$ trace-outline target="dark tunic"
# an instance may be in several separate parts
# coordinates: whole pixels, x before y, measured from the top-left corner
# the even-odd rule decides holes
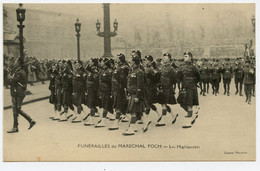
[[[100,107],[108,111],[111,111],[112,107],[112,99],[110,98],[111,94],[111,88],[112,70],[108,68],[106,69],[101,70],[99,77],[99,91],[100,95],[101,103]]]
[[[61,81],[62,75],[61,71],[59,71],[55,78],[55,88],[56,102],[59,107],[58,111],[59,109],[60,111],[60,107],[62,104],[62,83]]]
[[[55,81],[57,74],[58,76],[58,72],[59,71],[50,69],[49,71],[48,69],[48,72],[50,76],[49,91],[50,89],[51,93],[49,100],[49,103],[54,104],[58,103],[57,102],[55,91]]]
[[[64,105],[68,106],[72,104],[72,94],[73,90],[72,85],[72,80],[73,74],[71,70],[67,68],[62,71],[62,77],[61,79],[62,83],[62,87],[63,101],[63,105]]]
[[[243,68],[241,67],[237,67],[234,69],[235,79],[235,83],[239,82],[243,82],[244,74]]]
[[[128,100],[127,112],[130,113],[141,113],[145,111],[144,97],[145,91],[145,78],[143,70],[140,68],[135,68],[131,70],[130,71],[127,78],[127,90],[130,96]],[[137,102],[135,102],[134,99],[137,98],[140,100]]]
[[[85,100],[85,105],[89,107],[91,109],[96,108],[94,107],[99,106],[98,87],[99,89],[99,74],[96,68],[94,70],[94,68],[90,71],[88,71],[86,78],[86,90],[87,94]]]
[[[250,67],[246,67],[245,69],[244,67],[244,78],[243,83],[244,81],[244,87],[245,93],[251,93],[254,83],[255,75],[254,69]]]
[[[199,105],[198,95],[197,88],[197,84],[200,80],[200,75],[196,67],[191,63],[186,63],[183,68],[181,78],[183,86],[183,88],[186,92],[185,100],[184,101],[185,105],[190,106]]]
[[[176,70],[168,64],[169,65],[162,66],[161,70],[160,83],[160,92],[161,90],[159,97],[159,103],[162,104],[175,104],[177,103],[174,95],[175,93],[173,89],[173,85],[176,83]]]
[[[232,69],[233,68],[230,67],[222,69],[223,77],[223,82],[229,84],[230,84],[232,76]]]
[[[200,69],[200,73],[201,81],[205,83],[209,83],[210,76],[208,67],[204,67]]]
[[[85,77],[83,68],[79,68],[81,69],[76,70],[74,74],[73,75],[72,83],[73,87],[73,104],[78,107],[81,106],[82,103],[84,103],[84,97],[85,93],[84,95],[85,89],[85,81],[84,77]]]

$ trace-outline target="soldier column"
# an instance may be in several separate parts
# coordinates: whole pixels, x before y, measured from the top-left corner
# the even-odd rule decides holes
[[[116,36],[117,34],[116,32],[118,27],[118,23],[116,19],[114,22],[114,32],[111,32],[110,29],[110,5],[109,3],[105,3],[103,4],[104,12],[104,31],[102,32],[100,32],[100,23],[97,19],[96,26],[98,33],[97,35],[100,37],[104,37],[104,53],[103,57],[108,58],[114,57],[113,56],[111,52],[111,39],[109,38]]]

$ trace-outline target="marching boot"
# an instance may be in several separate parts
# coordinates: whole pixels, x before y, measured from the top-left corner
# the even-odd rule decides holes
[[[102,118],[97,124],[96,126],[95,124],[95,128],[105,127],[105,118]]]
[[[123,133],[122,134],[126,136],[133,135],[135,135],[134,126],[136,124],[132,123],[134,124],[130,124],[127,130]]]
[[[67,112],[63,112],[60,118],[59,122],[62,122],[67,121]]]
[[[138,132],[138,124],[137,121],[134,125],[134,132]]]
[[[71,118],[72,118],[72,121],[76,119],[77,117],[77,113],[75,109],[71,111],[73,112],[73,115]]]
[[[84,124],[84,126],[93,126],[94,124],[94,120],[93,116],[90,116],[89,120],[87,120]]]
[[[10,130],[6,132],[8,133],[15,133],[19,132],[18,127],[18,114],[16,110],[14,113],[13,111],[13,117],[14,121],[13,124],[13,128]]]
[[[226,95],[226,89],[224,92],[224,95]]]
[[[136,122],[139,124],[143,124],[143,117],[141,117],[141,119]]]
[[[85,115],[81,116],[84,118],[81,120],[86,121],[87,119],[90,115],[90,113],[86,114],[84,110],[81,112]]]
[[[239,94],[238,93],[238,90],[237,89],[235,95]]]
[[[198,115],[196,115],[194,119],[191,121],[191,125],[193,125],[198,117]]]
[[[207,96],[205,94],[205,91],[203,91],[203,96]]]
[[[30,125],[28,129],[29,130],[37,123],[33,120],[31,120],[30,123]]]
[[[185,121],[185,125],[182,126],[182,128],[186,129],[187,128],[191,128],[192,127],[192,123],[191,118],[186,118]],[[194,120],[194,122],[195,122],[195,121]]]
[[[113,121],[115,120],[115,115],[109,112],[108,113],[106,119],[110,119],[108,120]]]
[[[120,119],[116,119],[112,122],[114,123],[107,129],[110,130],[118,130],[119,128],[119,124],[118,126],[119,120]]]
[[[77,116],[73,121],[72,119],[72,123],[78,123],[82,121],[81,118],[81,114],[77,114]]]
[[[156,124],[157,127],[164,126],[165,126],[165,124],[164,117],[162,115],[161,118],[159,120]]]
[[[191,118],[192,117],[193,111],[188,111],[187,114],[188,115],[184,117]]]

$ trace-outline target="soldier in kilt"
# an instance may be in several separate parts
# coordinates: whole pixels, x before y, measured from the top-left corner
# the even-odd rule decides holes
[[[151,121],[148,117],[151,109],[156,112],[156,113],[159,117],[160,115],[155,105],[153,104],[158,103],[157,90],[158,85],[160,80],[160,74],[154,61],[152,56],[150,55],[147,56],[146,55],[144,59],[145,77],[145,97],[146,107],[145,111],[146,117],[145,126],[144,124],[143,131],[146,132],[148,128],[148,127],[151,123]]]
[[[172,119],[172,124],[174,124],[178,115],[177,113],[174,117],[174,115],[171,110],[171,108],[167,105],[172,105],[177,104],[175,97],[175,94],[173,86],[176,82],[177,81],[176,78],[177,72],[171,65],[171,61],[172,63],[171,55],[168,53],[163,54],[162,65],[160,73],[160,81],[158,91],[158,100],[162,107],[162,113],[158,120],[157,121],[156,126],[165,126],[164,116],[167,114],[167,110],[171,115],[173,120]]]
[[[125,58],[124,54],[121,53],[117,55],[118,59],[115,62],[115,68],[112,75],[112,87],[113,105],[113,109],[115,109],[116,113],[115,119],[113,122],[113,123],[109,129],[110,130],[116,130],[120,127],[118,125],[119,121],[125,117],[127,105],[126,89],[127,85],[127,76],[129,72],[129,66]]]
[[[127,90],[129,94],[127,110],[127,112],[131,114],[131,118],[130,123],[128,129],[122,134],[125,135],[134,135],[136,130],[136,124],[137,118],[141,118],[141,116],[140,116],[145,109],[144,99],[145,83],[145,78],[143,70],[140,67],[141,62],[141,58],[139,56],[135,55],[134,55],[130,61],[131,70],[130,71],[127,78]]]
[[[61,78],[62,80],[62,75],[63,65],[61,60],[59,61],[58,62],[58,73],[56,77],[55,78],[55,93],[56,97],[57,109],[56,115],[54,116],[53,120],[60,120],[60,116],[62,112],[62,104],[63,106],[62,101],[63,96],[62,93],[62,83]]]
[[[197,88],[197,84],[200,80],[200,75],[198,70],[194,64],[193,63],[193,56],[191,52],[185,52],[184,55],[184,59],[185,63],[181,74],[182,86],[184,92],[185,90],[185,94],[182,105],[180,104],[183,109],[187,112],[187,118],[191,118],[193,115],[193,106],[198,106],[199,104]],[[190,128],[191,126],[189,122],[189,125],[186,125],[182,127],[184,128]],[[194,118],[196,119],[198,115]]]
[[[85,104],[90,110],[90,118],[83,124],[86,126],[90,126],[94,125],[94,120],[95,114],[97,111],[97,106],[99,106],[99,98],[98,94],[99,84],[99,78],[98,63],[98,59],[96,58],[91,58],[89,65],[87,65],[85,69],[87,73],[86,78],[86,84],[85,100]]]
[[[73,94],[72,92],[73,98],[73,105],[75,105],[77,109],[77,115],[75,119],[71,121],[73,122],[71,123],[77,123],[82,121],[82,119],[84,120],[85,118],[82,118],[81,114],[83,110],[82,104],[84,103],[85,81],[85,70],[84,70],[82,61],[78,60],[74,62],[75,69],[72,80],[73,90]]]
[[[108,112],[111,112],[114,113],[111,111],[112,107],[111,101],[112,103],[111,96],[111,86],[112,72],[110,62],[110,60],[106,58],[105,58],[101,60],[101,70],[99,74],[99,94],[101,102],[101,104],[100,106],[103,110],[102,117],[101,119],[95,127],[97,128],[101,127],[105,127],[105,121]]]
[[[54,105],[54,113],[51,113],[50,117],[48,118],[53,119],[57,114],[55,113],[59,112],[57,110],[58,106],[57,108],[57,101],[55,91],[55,81],[56,77],[58,74],[57,67],[59,66],[55,63],[54,62],[49,70],[48,70],[50,77],[49,89],[51,92],[51,94],[49,98],[49,103]]]
[[[62,80],[62,86],[63,104],[64,111],[62,114],[60,120],[61,122],[66,121],[71,117],[72,117],[72,114],[68,116],[67,114],[68,112],[68,108],[69,108],[73,111],[74,115],[73,119],[76,118],[76,112],[74,111],[74,107],[72,103],[72,90],[73,92],[72,83],[73,72],[72,69],[72,64],[70,60],[67,61],[63,60],[63,68],[61,82]]]

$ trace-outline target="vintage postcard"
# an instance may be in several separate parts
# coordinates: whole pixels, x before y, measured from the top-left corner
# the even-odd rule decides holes
[[[3,3],[3,131],[3,162],[46,161],[184,161],[256,161],[256,156],[256,54],[255,3],[98,3],[36,3]]]

